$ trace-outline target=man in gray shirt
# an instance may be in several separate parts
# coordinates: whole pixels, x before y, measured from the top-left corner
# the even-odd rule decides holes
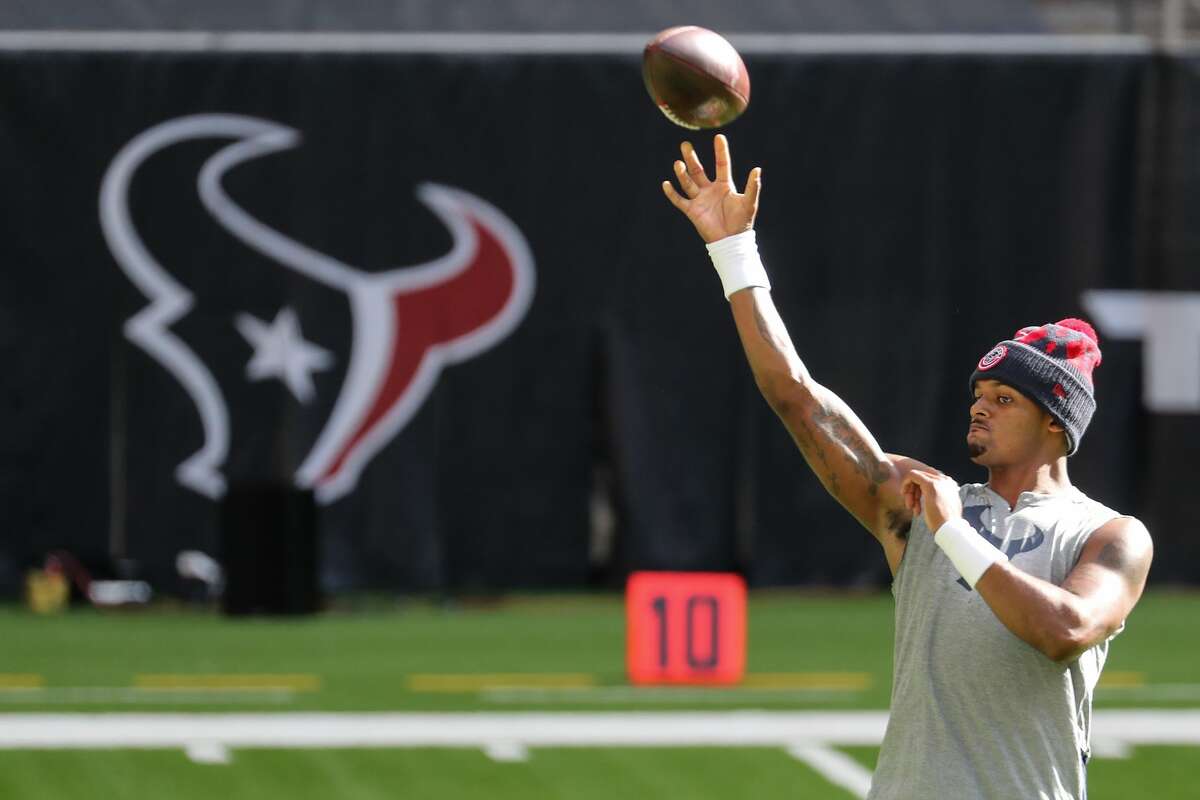
[[[1075,452],[1095,409],[1092,375],[1101,358],[1096,332],[1086,322],[1071,319],[1022,329],[985,353],[969,379],[973,396],[966,442],[972,461],[988,469],[988,483],[963,485],[914,459],[884,453],[864,425],[836,395],[813,379],[799,357],[771,299],[769,281],[757,253],[753,227],[761,185],[761,170],[753,169],[741,194],[734,187],[727,140],[715,137],[716,178],[711,180],[688,142],[673,169],[680,188],[663,181],[665,195],[689,219],[707,244],[757,384],[823,485],[879,542],[892,573],[896,608],[894,675],[890,718],[869,798],[873,800],[951,798],[1078,800],[1085,797],[1092,696],[1112,640],[1141,595],[1152,556],[1151,536],[1139,521],[1106,508],[1070,485],[1066,458]]]

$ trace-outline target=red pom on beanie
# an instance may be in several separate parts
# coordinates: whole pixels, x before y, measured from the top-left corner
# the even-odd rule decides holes
[[[1099,343],[1098,335],[1093,326],[1084,320],[1076,318],[1069,318],[1057,321],[1057,325],[1063,327],[1082,333],[1098,345]]]

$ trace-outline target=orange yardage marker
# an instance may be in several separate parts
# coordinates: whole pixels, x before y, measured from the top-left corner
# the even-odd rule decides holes
[[[731,573],[638,572],[630,576],[626,589],[627,669],[632,684],[731,684],[741,681],[745,668],[746,630],[746,590],[743,578]]]

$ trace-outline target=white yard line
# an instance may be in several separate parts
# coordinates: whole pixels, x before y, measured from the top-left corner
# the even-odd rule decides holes
[[[788,746],[799,741],[865,745],[879,744],[886,724],[887,712],[783,713],[737,711],[712,713],[599,712],[595,713],[218,713],[4,714],[0,715],[0,749],[184,748],[196,742],[218,742],[228,747],[293,748],[412,747],[459,747],[488,748],[499,742],[517,743],[525,747],[632,746],[673,747],[698,746]]]
[[[231,763],[233,748],[308,749],[437,747],[476,748],[498,763],[526,762],[531,747],[779,747],[855,797],[866,798],[872,773],[834,746],[879,746],[886,727],[888,713],[876,711],[816,712],[733,712],[461,713],[308,713],[210,714],[206,713],[0,714],[0,750],[100,749],[182,749],[194,763],[218,765]],[[1094,713],[1093,746],[1096,757],[1127,757],[1133,745],[1200,745],[1200,710],[1107,710]]]
[[[878,746],[886,729],[887,713],[880,711],[802,712],[725,712],[463,713],[195,713],[0,714],[0,749],[57,749],[188,748],[204,742],[231,748],[470,747],[482,749],[512,747],[644,747],[741,746],[793,748],[799,743]],[[1094,714],[1094,738],[1110,751],[1121,745],[1200,745],[1200,710],[1102,710]]]
[[[795,744],[787,749],[789,754],[806,764],[832,784],[845,789],[859,798],[866,798],[871,785],[872,772],[846,754],[823,745],[809,743]]]

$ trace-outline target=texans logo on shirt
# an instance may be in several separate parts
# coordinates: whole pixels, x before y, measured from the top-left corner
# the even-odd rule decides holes
[[[1017,555],[1035,550],[1045,542],[1046,536],[1044,531],[1033,525],[1029,525],[1032,529],[1032,533],[1024,537],[1010,540],[1006,546],[1003,539],[997,536],[984,525],[982,517],[984,512],[990,508],[986,505],[964,506],[963,513],[964,519],[987,541],[995,547],[1002,550],[1010,560]],[[956,582],[967,590],[972,591],[970,585],[960,577]]]
[[[202,427],[203,444],[179,463],[174,474],[182,486],[215,500],[225,494],[232,428],[243,438],[277,442],[253,426],[230,425],[230,354],[237,354],[246,381],[280,380],[297,404],[278,412],[271,425],[306,414],[296,438],[310,437],[291,479],[296,486],[313,490],[318,502],[329,503],[352,491],[363,469],[411,420],[435,386],[443,367],[475,357],[505,339],[523,319],[533,297],[535,277],[531,250],[517,227],[499,210],[464,190],[427,182],[416,189],[418,200],[449,233],[450,250],[427,263],[373,272],[321,251],[269,225],[238,202],[226,185],[227,173],[248,163],[298,147],[299,132],[268,120],[236,115],[202,114],[169,120],[140,133],[118,153],[103,179],[100,201],[102,229],[116,263],[149,302],[125,322],[125,335],[177,381],[191,400]],[[143,188],[138,217],[158,221],[135,225],[129,194],[140,171],[170,161],[166,183],[190,176],[200,197],[166,222],[198,231],[196,240],[163,237],[166,197],[147,204]],[[320,297],[314,312],[330,316],[334,306],[348,309],[349,330],[343,347],[306,340],[294,297],[299,295]],[[273,299],[256,314],[237,308],[206,310],[200,292],[222,286],[217,275],[253,294],[272,284],[285,285],[290,296]],[[384,216],[373,209],[353,211],[313,190],[298,199],[329,207],[320,219],[366,224]],[[224,356],[203,357],[186,332],[203,327],[208,341],[237,342],[212,349]],[[319,399],[315,380],[342,369],[340,387]],[[221,144],[198,168],[178,166],[171,158],[192,158]],[[185,262],[194,288],[165,265]],[[258,179],[251,188],[271,194],[270,181]],[[241,361],[246,344],[253,350],[249,362]],[[238,291],[226,288],[223,298],[240,298]],[[282,204],[297,200],[285,194]]]

